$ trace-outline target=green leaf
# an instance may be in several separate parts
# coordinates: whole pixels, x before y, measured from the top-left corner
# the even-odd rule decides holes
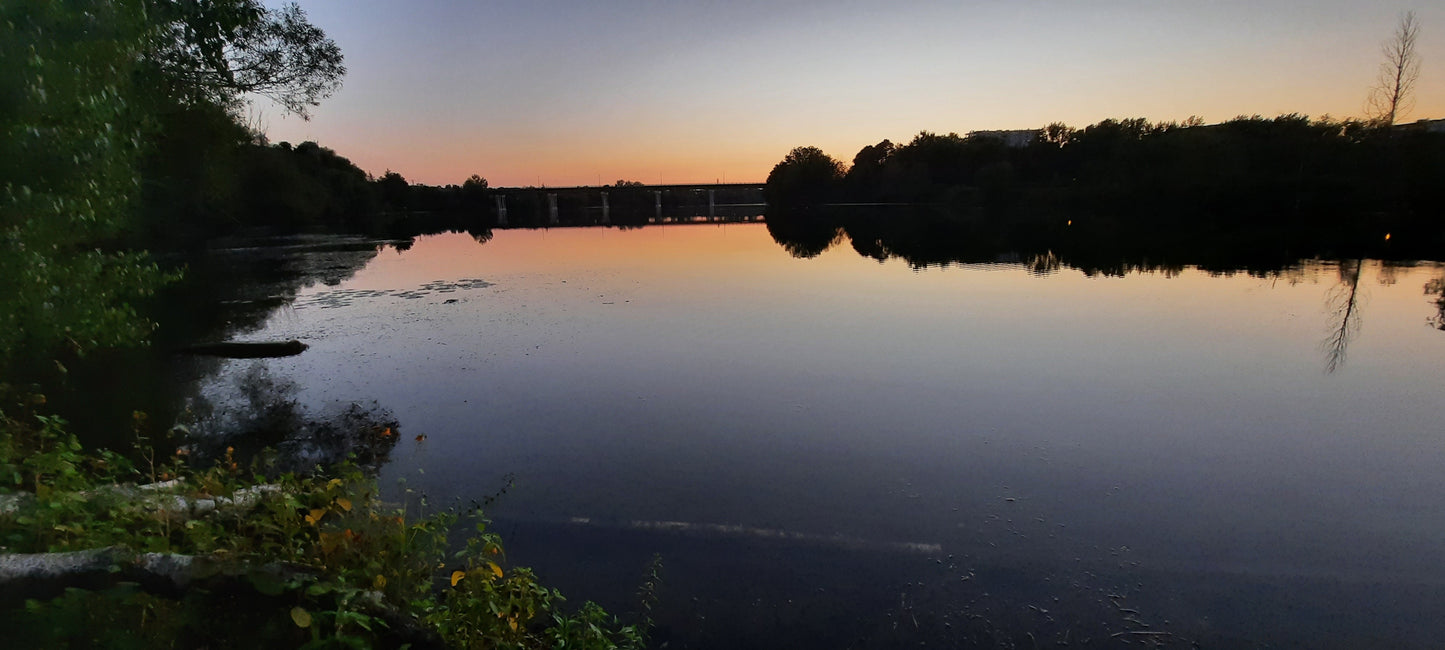
[[[254,571],[247,576],[249,580],[255,589],[262,594],[268,596],[279,596],[285,591],[286,585],[279,577],[268,572],[262,571]]]
[[[310,585],[306,590],[306,595],[314,597],[321,596],[331,592],[334,588],[330,585],[321,583]]]
[[[306,628],[310,627],[312,620],[310,613],[300,606],[291,608],[290,615],[294,623],[301,628]]]

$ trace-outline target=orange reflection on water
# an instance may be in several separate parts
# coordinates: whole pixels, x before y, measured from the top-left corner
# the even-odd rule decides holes
[[[629,298],[657,309],[705,308],[706,303],[732,303],[744,310],[733,317],[766,321],[796,308],[803,299],[835,329],[850,330],[877,319],[909,324],[906,329],[945,341],[958,334],[930,324],[941,320],[989,327],[1004,338],[1028,336],[1075,342],[1110,330],[1114,354],[1164,354],[1181,340],[1259,347],[1259,360],[1288,349],[1294,357],[1313,357],[1322,335],[1336,328],[1328,299],[1342,276],[1337,264],[1314,262],[1264,278],[1238,273],[1228,278],[1190,267],[1123,277],[1091,276],[1067,267],[1040,276],[1023,264],[1011,263],[914,268],[898,258],[880,262],[855,254],[846,237],[830,250],[812,259],[795,259],[774,241],[763,223],[664,225],[637,229],[579,228],[495,230],[489,241],[479,242],[463,232],[419,237],[408,251],[385,250],[344,286],[356,290],[405,290],[436,281],[483,279],[503,291],[523,287],[616,290],[626,286]],[[1439,347],[1445,340],[1421,325],[1434,311],[1416,287],[1440,272],[1435,266],[1402,269],[1370,260],[1361,268],[1359,298],[1364,335],[1351,342],[1361,351],[1408,340],[1415,346]]]
[[[496,230],[490,242],[480,243],[463,233],[418,237],[410,250],[400,251],[388,248],[346,284],[349,289],[391,289],[420,285],[430,281],[524,275],[605,273],[622,268],[644,268],[662,273],[684,271],[701,259],[732,258],[738,271],[745,273],[770,260],[788,259],[787,254],[775,245],[761,224],[700,224],[652,226],[628,231],[610,228],[576,228]]]

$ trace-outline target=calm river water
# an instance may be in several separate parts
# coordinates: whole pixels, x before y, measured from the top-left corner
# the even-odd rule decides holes
[[[983,644],[1106,646],[1127,641],[1206,646],[1437,647],[1445,641],[1445,444],[1445,335],[1426,285],[1445,275],[1443,266],[1309,261],[1284,272],[1260,275],[1174,271],[1107,276],[1014,263],[924,268],[861,257],[844,242],[812,259],[793,258],[758,224],[498,231],[483,244],[464,234],[424,236],[405,252],[387,248],[340,285],[311,285],[245,339],[302,339],[312,346],[301,356],[263,362],[271,375],[296,381],[301,402],[316,407],[374,399],[400,419],[403,439],[382,472],[382,483],[424,492],[436,507],[482,498],[514,483],[488,510],[517,564],[533,566],[544,582],[626,613],[652,553],[663,556],[657,640],[675,647],[861,647]],[[236,361],[221,370],[212,391],[259,362]]]

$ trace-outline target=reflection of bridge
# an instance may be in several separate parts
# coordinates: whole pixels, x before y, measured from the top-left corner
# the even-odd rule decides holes
[[[499,188],[493,192],[497,225],[504,227],[515,221],[545,225],[607,225],[615,220],[620,224],[688,223],[749,220],[759,217],[765,208],[762,183],[743,184],[679,185],[633,185],[594,187],[543,188]]]

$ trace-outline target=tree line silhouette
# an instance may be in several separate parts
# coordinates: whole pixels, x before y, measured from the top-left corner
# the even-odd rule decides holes
[[[902,146],[886,141],[862,148],[848,166],[813,147],[794,148],[770,173],[766,187],[770,219],[817,218],[830,212],[826,207],[853,203],[924,204],[948,209],[960,221],[987,223],[989,228],[1043,237],[1069,230],[1074,239],[1218,240],[1249,248],[1263,240],[1282,250],[1346,248],[1391,240],[1396,247],[1436,255],[1445,241],[1441,204],[1445,191],[1445,133],[1430,130],[1427,123],[1391,127],[1355,120],[1312,119],[1292,114],[1273,118],[1243,117],[1208,126],[1197,120],[1155,123],[1139,118],[1104,121],[1079,129],[1056,123],[1030,133],[1022,145],[995,132],[968,135],[921,133]]]

